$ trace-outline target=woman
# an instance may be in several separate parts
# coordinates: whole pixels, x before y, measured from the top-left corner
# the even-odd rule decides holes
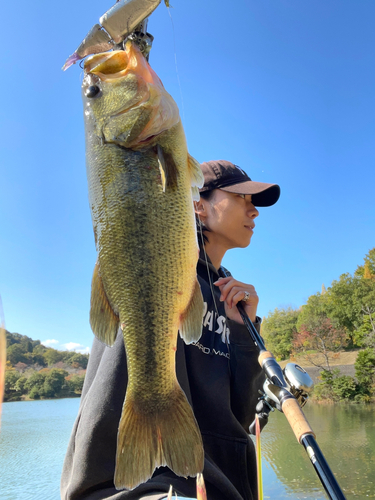
[[[243,170],[227,161],[210,161],[201,165],[205,180],[200,199],[195,206],[200,247],[200,255],[197,272],[205,304],[202,335],[198,342],[187,346],[179,337],[176,356],[176,371],[178,380],[192,407],[201,431],[205,450],[205,464],[203,473],[209,500],[251,500],[257,498],[257,484],[254,446],[248,435],[248,429],[254,418],[259,389],[263,386],[264,378],[257,361],[257,352],[237,310],[236,304],[242,300],[246,312],[259,331],[261,321],[256,315],[258,298],[254,287],[231,278],[220,278],[218,271],[227,249],[248,247],[253,234],[254,220],[259,214],[256,206],[271,206],[279,199],[280,189],[277,185],[252,182]],[[118,334],[114,347],[108,348],[95,339],[91,354],[82,395],[79,414],[75,424],[65,460],[61,484],[61,495],[64,500],[102,499],[159,500],[165,497],[171,484],[178,497],[195,497],[195,479],[178,477],[165,467],[158,468],[150,480],[131,491],[117,491],[113,483],[118,425],[126,390],[127,373],[126,356],[122,339]]]

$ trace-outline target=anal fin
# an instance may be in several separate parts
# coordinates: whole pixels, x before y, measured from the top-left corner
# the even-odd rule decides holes
[[[99,265],[98,261],[95,265],[93,274],[91,290],[90,324],[93,332],[98,339],[110,347],[114,344],[119,326],[119,318],[113,310],[108,300],[99,271]]]
[[[187,345],[188,344],[198,341],[202,333],[202,322],[204,311],[204,303],[200,287],[198,280],[196,280],[191,300],[187,308],[184,312],[181,319],[179,331],[181,337]]]

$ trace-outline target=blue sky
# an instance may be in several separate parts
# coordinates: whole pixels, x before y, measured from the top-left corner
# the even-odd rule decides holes
[[[259,312],[262,317],[275,307],[298,306],[344,272],[353,272],[370,248],[375,246],[374,174],[375,90],[375,2],[371,0],[242,0],[224,1],[171,0],[173,26],[167,9],[162,3],[149,20],[149,31],[156,37],[149,61],[180,108],[191,155],[202,161],[225,158],[241,166],[254,180],[280,183],[282,196],[276,206],[261,209],[250,248],[229,252],[224,262],[236,278],[254,285],[260,297]],[[87,349],[94,339],[88,322],[91,276],[96,258],[87,191],[81,94],[82,69],[77,65],[62,73],[61,66],[102,14],[113,4],[102,2],[25,2],[3,4],[1,38],[2,48],[0,172],[0,288],[7,330],[42,340],[56,340],[55,347]]]

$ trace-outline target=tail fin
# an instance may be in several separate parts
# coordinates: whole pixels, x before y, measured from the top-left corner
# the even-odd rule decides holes
[[[180,386],[176,385],[174,392],[166,398],[167,402],[165,405],[155,405],[146,412],[139,411],[134,400],[128,392],[125,400],[118,432],[115,478],[114,482],[117,489],[133,489],[150,478],[157,467],[167,466],[176,474],[183,477],[194,476],[203,471],[204,459],[204,453],[201,435],[191,408]]]

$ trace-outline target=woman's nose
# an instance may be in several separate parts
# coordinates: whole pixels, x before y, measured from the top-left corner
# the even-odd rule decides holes
[[[251,218],[255,219],[259,214],[259,212],[256,207],[252,204],[250,204],[248,211],[249,213]]]

